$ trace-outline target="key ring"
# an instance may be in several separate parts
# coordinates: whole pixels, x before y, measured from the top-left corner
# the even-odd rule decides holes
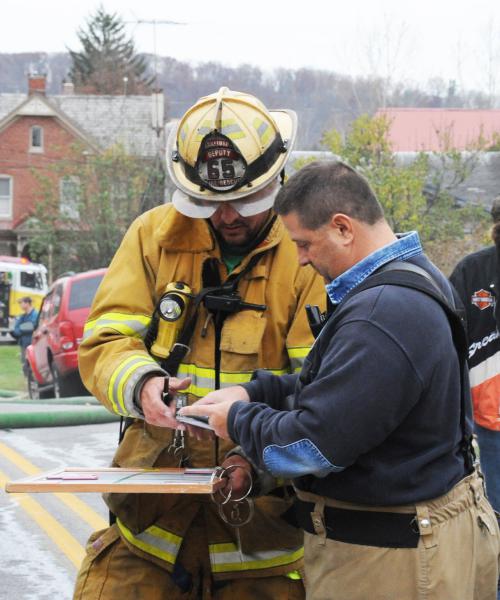
[[[253,479],[250,471],[239,465],[231,465],[225,468],[219,467],[222,469],[221,478],[227,478],[230,482],[229,475],[237,469],[242,469],[248,478],[249,482],[249,486],[247,491],[244,495],[239,498],[232,498],[232,485],[229,492],[226,497],[221,489],[217,491],[222,497],[225,501],[221,504],[224,504],[230,500],[234,502],[241,502],[245,500],[251,493],[253,488]]]
[[[185,447],[184,438],[184,432],[176,429],[173,433],[173,437],[172,441],[167,450],[169,454],[173,455],[175,457],[178,453],[183,451]]]
[[[224,522],[233,527],[240,527],[250,522],[253,517],[255,511],[253,499],[249,498],[253,488],[253,479],[250,471],[239,465],[231,465],[225,468],[219,466],[214,469],[211,480],[213,482],[217,479],[228,479],[229,491],[225,494],[219,489],[211,495],[212,500],[217,504],[219,515]],[[229,475],[238,468],[242,468],[249,479],[249,487],[245,494],[238,498],[232,498],[233,489]],[[241,509],[249,511],[246,517],[241,515]],[[229,508],[229,514],[225,511]],[[216,496],[217,492],[220,498]]]
[[[231,509],[229,516],[224,512],[227,505],[219,503],[218,508],[219,515],[224,522],[229,525],[236,528],[241,527],[249,523],[253,517],[255,512],[254,501],[250,498],[245,498],[245,500],[241,502],[234,502],[229,505]],[[244,507],[248,512],[247,517],[242,517],[239,510]]]
[[[232,492],[232,486],[229,479],[230,486],[230,490],[226,496],[219,490],[213,493],[211,493],[211,497],[214,503],[219,504],[225,504],[231,500]],[[214,470],[211,479],[212,484],[216,479],[224,479],[225,477],[226,469],[218,465]],[[219,493],[223,499],[223,503],[219,502],[216,498],[216,493]]]

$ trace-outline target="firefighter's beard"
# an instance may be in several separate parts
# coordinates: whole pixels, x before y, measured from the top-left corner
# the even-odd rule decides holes
[[[237,214],[233,214],[231,218],[223,218],[221,213],[215,213],[209,220],[219,239],[226,246],[238,251],[238,253],[244,253],[248,247],[253,247],[254,242],[258,239],[265,226],[269,221],[272,213],[269,210],[253,216],[243,217]]]
[[[224,241],[227,244],[234,247],[245,247],[257,234],[251,226],[242,219],[239,219],[228,225],[224,224],[219,226],[217,230],[220,236]]]

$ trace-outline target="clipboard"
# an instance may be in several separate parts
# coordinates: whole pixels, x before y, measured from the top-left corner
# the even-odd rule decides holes
[[[30,493],[57,492],[86,493],[90,492],[99,493],[155,493],[178,494],[212,494],[218,489],[224,486],[225,482],[219,475],[220,471],[213,469],[178,468],[139,469],[117,468],[89,468],[67,467],[53,470],[17,480],[7,482],[4,489],[9,493]]]

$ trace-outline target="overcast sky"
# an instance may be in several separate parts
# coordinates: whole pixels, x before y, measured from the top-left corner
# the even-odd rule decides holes
[[[312,67],[354,75],[380,75],[407,82],[422,82],[432,78],[455,79],[460,87],[467,89],[500,87],[500,74],[497,86],[494,75],[500,71],[500,2],[496,0],[477,0],[473,3],[454,0],[420,0],[416,3],[397,0],[239,0],[106,0],[98,1],[86,0],[1,0],[2,16],[0,20],[0,52],[60,51],[81,49],[75,33],[101,3],[107,12],[116,12],[125,21],[138,51],[194,62],[214,60],[233,66],[243,63],[254,64],[264,69]],[[184,25],[168,25],[162,21],[176,21]]]

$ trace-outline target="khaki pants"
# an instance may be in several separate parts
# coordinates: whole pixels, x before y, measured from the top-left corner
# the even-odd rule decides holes
[[[120,536],[116,525],[92,535],[89,541],[86,555],[77,578],[73,600],[115,600],[119,599],[136,600],[304,600],[304,590],[302,581],[282,576],[255,578],[248,577],[215,583],[212,581],[207,541],[203,523],[196,519],[188,531],[181,548],[178,561],[192,577],[191,588],[183,592],[165,569],[132,553]]]
[[[384,548],[363,546],[331,540],[321,535],[305,533],[305,561],[307,600],[496,600],[500,546],[500,533],[494,513],[483,492],[482,480],[474,473],[458,484],[447,494],[439,498],[410,507],[384,507],[377,510],[397,512],[417,512],[418,521],[427,518],[431,526],[419,527],[421,536],[417,548]],[[327,500],[327,504],[355,510],[367,510],[366,506],[355,505]],[[311,495],[300,493],[304,500],[312,500]],[[321,510],[321,502],[315,505],[315,511]]]

